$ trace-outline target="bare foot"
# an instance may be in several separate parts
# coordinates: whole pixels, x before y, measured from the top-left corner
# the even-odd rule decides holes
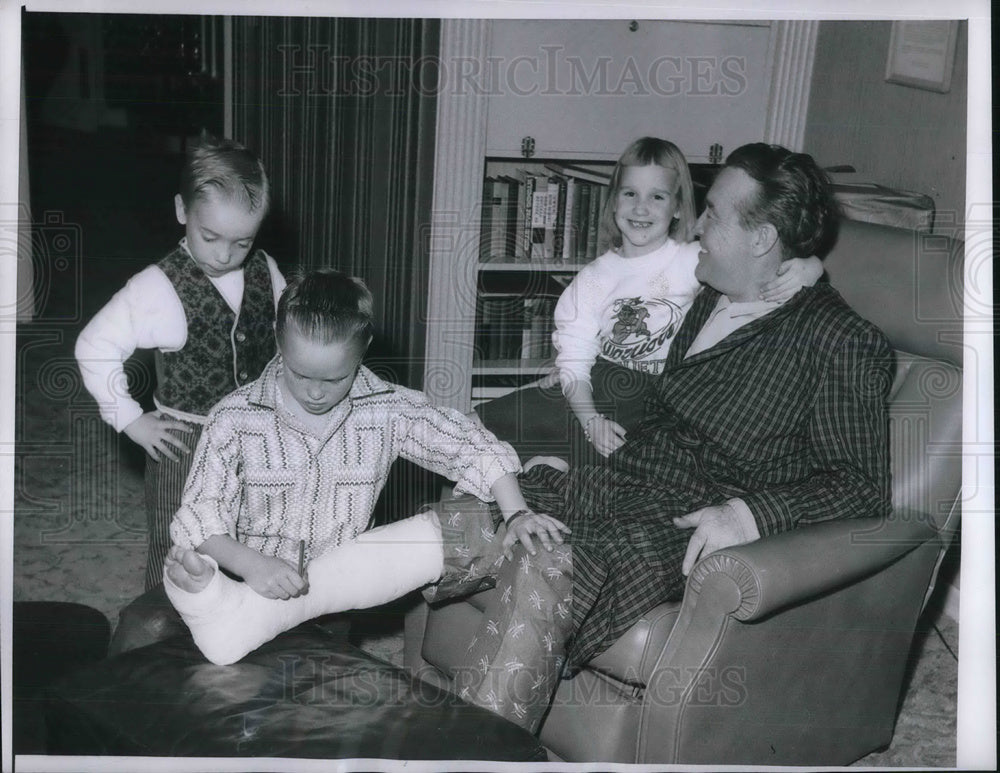
[[[171,547],[165,562],[165,572],[172,582],[183,590],[192,593],[197,593],[203,590],[209,583],[214,575],[215,569],[194,550],[181,548],[175,545]]]

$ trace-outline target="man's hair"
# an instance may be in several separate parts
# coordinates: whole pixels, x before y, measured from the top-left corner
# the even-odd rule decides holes
[[[696,221],[693,188],[689,166],[679,148],[670,141],[653,137],[643,137],[632,142],[621,155],[613,170],[609,184],[609,193],[602,217],[602,225],[612,245],[619,248],[622,244],[622,234],[615,221],[615,209],[616,199],[626,168],[632,166],[658,165],[677,174],[677,189],[674,193],[677,216],[670,228],[670,236],[680,243],[687,243],[693,240]]]
[[[775,227],[783,249],[783,258],[806,257],[813,255],[824,257],[832,248],[838,235],[839,211],[829,178],[810,155],[791,151],[781,146],[762,143],[753,143],[737,148],[727,157],[726,166],[741,169],[757,182],[757,192],[736,205],[742,226],[747,229],[769,222]]]
[[[323,344],[353,340],[366,345],[374,332],[373,295],[362,280],[330,268],[322,268],[291,276],[287,285],[280,297],[276,312],[276,335],[279,342],[283,341],[285,331],[290,325],[309,339]]]
[[[185,207],[189,207],[197,200],[214,191],[230,200],[244,205],[249,212],[260,210],[266,212],[270,204],[270,190],[269,181],[262,163],[253,152],[234,140],[216,138],[204,132],[196,143],[189,150],[180,176],[180,193]]]

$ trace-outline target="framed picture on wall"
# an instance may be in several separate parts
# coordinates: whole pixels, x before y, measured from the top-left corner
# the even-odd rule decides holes
[[[898,21],[892,23],[889,51],[887,60],[885,78],[888,82],[940,92],[946,92],[950,90],[959,22],[942,20]]]

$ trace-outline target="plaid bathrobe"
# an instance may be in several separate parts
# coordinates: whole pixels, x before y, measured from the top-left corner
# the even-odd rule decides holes
[[[573,608],[576,632],[567,659],[576,667],[603,651],[655,604],[682,597],[685,579],[679,570],[692,530],[675,528],[671,518],[739,496],[751,508],[762,536],[818,521],[885,514],[891,509],[886,400],[893,378],[894,356],[883,333],[854,313],[828,283],[805,288],[779,309],[742,327],[711,348],[684,360],[684,355],[714,307],[719,293],[707,288],[699,295],[670,351],[666,367],[647,398],[647,415],[605,466],[579,467],[565,474],[537,466],[522,477],[521,485],[531,507],[564,520],[571,527],[575,569]]]

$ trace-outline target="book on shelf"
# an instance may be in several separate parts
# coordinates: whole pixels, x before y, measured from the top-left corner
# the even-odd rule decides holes
[[[524,323],[524,299],[518,296],[485,294],[477,298],[476,327],[474,346],[474,359],[481,361],[519,359],[522,344]]]
[[[551,261],[554,254],[554,240],[558,201],[558,179],[536,174],[533,198],[532,225],[532,242],[531,261]]]
[[[561,251],[557,256],[564,264],[576,260],[576,248],[577,244],[576,233],[576,225],[578,221],[579,213],[576,203],[576,193],[577,183],[574,178],[566,178],[565,196],[563,210],[563,223]]]
[[[602,230],[600,227],[600,222],[606,207],[610,194],[610,189],[606,186],[602,186],[599,190],[599,200],[597,230],[597,240],[595,252],[598,255],[607,250],[610,245],[606,243],[602,243]]]
[[[524,262],[563,264],[591,260],[599,253],[600,214],[607,199],[609,174],[570,164],[545,163],[521,168],[505,168],[505,173],[484,177],[481,240],[479,253],[481,261]]]
[[[591,191],[587,221],[586,251],[582,256],[585,260],[592,260],[597,257],[600,219],[602,208],[602,203],[601,186],[591,184]]]
[[[481,261],[487,261],[491,259],[492,239],[492,221],[497,212],[497,205],[493,197],[493,186],[494,178],[486,177],[483,181],[480,226],[479,257]]]
[[[493,196],[496,207],[492,224],[491,257],[495,260],[503,260],[507,252],[507,234],[508,230],[507,219],[509,215],[509,201],[511,193],[507,181],[502,178],[496,178],[493,183]]]
[[[506,230],[504,260],[527,261],[527,254],[524,247],[523,238],[525,215],[525,203],[526,187],[524,183],[525,175],[501,176],[508,186],[508,201],[506,213]]]
[[[589,230],[587,225],[590,215],[590,203],[593,191],[592,184],[581,181],[578,192],[578,209],[576,219],[577,244],[574,255],[575,259],[585,259],[587,255],[587,241]]]
[[[525,325],[523,333],[520,356],[520,360],[535,360],[548,358],[553,354],[552,335],[554,328],[553,318],[555,303],[555,299],[548,297],[526,298],[524,302]]]
[[[529,261],[532,255],[533,233],[534,196],[536,180],[535,176],[528,173],[524,170],[517,170],[516,174],[523,188],[523,205],[519,223],[520,227],[520,247],[516,255],[520,260]]]
[[[554,329],[553,316],[556,299],[550,296],[532,297],[492,294],[486,293],[477,298],[476,323],[474,341],[474,360],[479,363],[502,361],[521,361],[547,359],[553,355],[552,334]]]
[[[560,176],[551,176],[550,183],[556,184],[556,200],[555,219],[553,228],[552,253],[546,256],[548,260],[563,261],[566,212],[566,202],[568,183],[568,178]]]

